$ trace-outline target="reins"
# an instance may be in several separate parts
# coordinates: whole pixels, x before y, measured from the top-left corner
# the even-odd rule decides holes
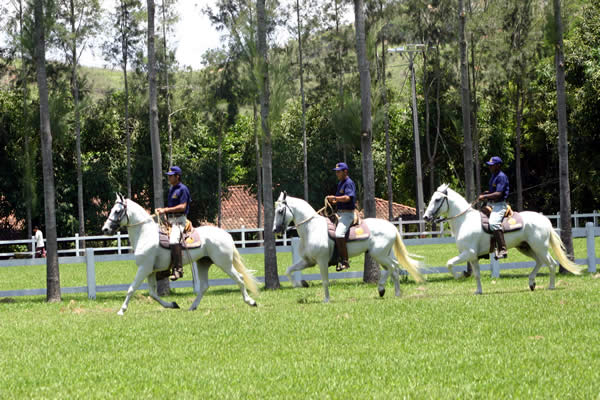
[[[475,210],[473,206],[477,203],[478,200],[476,199],[463,211],[456,215],[455,216],[443,218],[443,217],[435,219],[434,222],[437,223],[445,222],[451,220],[455,219],[467,213],[471,209]],[[448,205],[448,195],[444,193],[440,192],[444,195],[444,199]],[[442,202],[436,211],[434,215],[438,213],[441,208],[443,204],[443,200]]]

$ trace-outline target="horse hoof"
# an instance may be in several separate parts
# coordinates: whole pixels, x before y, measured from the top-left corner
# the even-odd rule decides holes
[[[305,280],[301,280],[301,283],[302,287],[307,288],[309,287],[309,285],[307,281]]]
[[[179,305],[175,302],[172,302],[172,308],[175,309],[180,309]]]
[[[258,304],[255,302],[254,302],[250,305],[253,307],[258,307]]]
[[[535,282],[531,284],[530,283],[529,287],[531,291],[534,291],[536,286],[536,283]]]
[[[118,311],[117,315],[122,316],[124,315],[124,311],[122,309]]]
[[[384,297],[385,293],[385,289],[380,289],[378,290],[380,297]]]
[[[482,295],[482,292],[480,291],[476,291],[475,290],[474,295]]]
[[[196,310],[196,308],[190,307],[188,310],[188,312],[191,312]]]

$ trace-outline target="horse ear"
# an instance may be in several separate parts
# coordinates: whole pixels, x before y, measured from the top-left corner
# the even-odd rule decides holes
[[[119,193],[118,194],[119,199],[123,202],[124,200],[123,195]]]
[[[285,191],[283,191],[283,200],[285,200],[287,196],[287,192]]]

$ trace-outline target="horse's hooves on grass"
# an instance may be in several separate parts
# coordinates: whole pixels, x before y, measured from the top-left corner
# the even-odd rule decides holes
[[[172,305],[173,307],[172,308],[176,309],[180,309],[179,305],[175,302],[173,302]]]
[[[301,280],[301,283],[302,287],[307,288],[309,287],[309,285],[307,281],[305,280]]]
[[[255,301],[253,304],[250,305],[253,307],[258,307],[258,305]]]
[[[378,290],[380,297],[384,297],[385,293],[385,289],[380,289]]]
[[[531,291],[534,291],[536,286],[536,283],[535,282],[531,284],[530,283],[529,287]]]
[[[188,312],[191,312],[196,310],[196,308],[193,308],[191,306],[188,310]]]
[[[476,291],[475,290],[474,295],[482,295],[482,292],[478,291]]]

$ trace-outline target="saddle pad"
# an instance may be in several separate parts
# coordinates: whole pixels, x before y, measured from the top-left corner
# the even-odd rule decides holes
[[[184,248],[192,249],[193,248],[198,248],[203,245],[203,241],[197,229],[193,228],[191,232],[184,231]],[[166,249],[170,249],[169,237],[168,233],[164,232],[159,229],[159,242],[160,246]]]
[[[522,229],[523,225],[523,221],[522,217],[518,212],[512,211],[511,215],[507,217],[505,216],[502,221],[502,228],[504,232],[509,232],[518,230]],[[483,231],[491,235],[491,231],[489,227],[489,217],[482,212],[480,212],[481,219]]]
[[[368,227],[362,219],[359,225],[354,225],[350,227],[349,231],[346,235],[346,241],[364,240],[370,237],[370,231]],[[336,225],[333,224],[330,219],[327,219],[329,237],[335,241],[335,233]]]

